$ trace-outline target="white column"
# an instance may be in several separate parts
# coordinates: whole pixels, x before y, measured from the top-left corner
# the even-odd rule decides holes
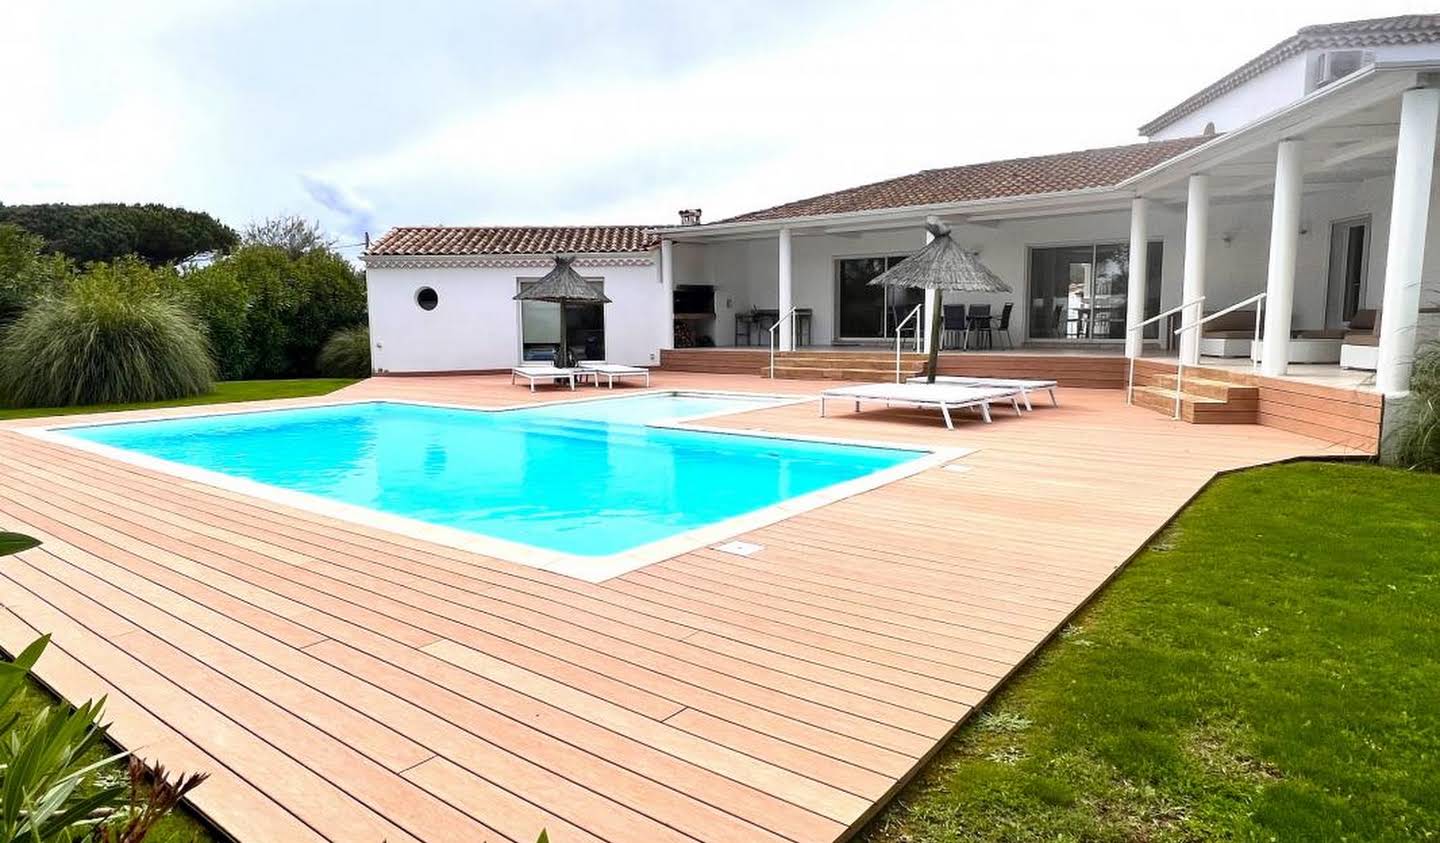
[[[1299,140],[1285,140],[1278,143],[1267,282],[1261,372],[1270,376],[1282,376],[1287,372],[1293,306],[1303,180],[1303,147]]]
[[[662,239],[660,245],[660,270],[662,290],[664,323],[660,346],[661,349],[674,349],[674,282],[673,241]]]
[[[1404,92],[1402,100],[1384,287],[1376,384],[1381,393],[1390,394],[1408,391],[1415,348],[1421,288],[1421,275],[1428,218],[1436,141],[1437,121],[1440,117],[1440,88],[1419,88]]]
[[[791,244],[791,231],[787,228],[781,228],[779,232],[778,245],[778,304],[779,316],[783,319],[792,307],[793,294]],[[794,351],[793,320],[785,320],[778,330],[778,349],[785,351]]]
[[[923,349],[927,354],[931,349],[931,343],[937,341],[937,337],[932,337],[930,329],[932,322],[932,315],[937,305],[937,291],[932,289],[924,290],[923,308],[920,318],[922,323],[916,326],[917,331],[923,331]],[[934,236],[927,227],[925,231],[925,240],[927,245],[934,240]]]
[[[1143,331],[1130,329],[1144,321],[1148,266],[1148,240],[1147,199],[1137,196],[1132,201],[1132,210],[1129,247],[1129,262],[1127,292],[1126,338],[1125,353],[1128,358],[1137,358],[1142,355]]]
[[[1205,280],[1208,232],[1209,194],[1209,176],[1204,174],[1194,174],[1189,179],[1187,204],[1182,301],[1189,301],[1205,295]],[[1199,362],[1199,330],[1191,330],[1182,335],[1180,347],[1180,359],[1189,366]],[[1182,327],[1198,322],[1203,314],[1203,304],[1182,310]]]

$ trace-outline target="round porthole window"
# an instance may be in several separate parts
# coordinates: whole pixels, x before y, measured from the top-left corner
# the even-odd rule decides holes
[[[415,298],[417,305],[422,309],[428,311],[434,310],[438,304],[438,295],[434,289],[430,287],[422,287],[417,292]]]

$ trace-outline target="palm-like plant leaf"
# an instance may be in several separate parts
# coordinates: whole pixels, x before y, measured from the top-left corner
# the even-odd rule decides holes
[[[0,557],[24,551],[39,545],[40,541],[29,536],[17,533],[0,531]]]

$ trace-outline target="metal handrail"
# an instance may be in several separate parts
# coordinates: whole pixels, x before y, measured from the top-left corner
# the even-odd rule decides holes
[[[1200,296],[1193,299],[1168,310],[1162,312],[1130,327],[1126,330],[1132,331],[1137,330],[1183,310],[1196,304],[1203,303],[1207,297]]]
[[[1207,323],[1219,317],[1235,311],[1251,303],[1257,303],[1255,325],[1251,348],[1252,369],[1258,362],[1255,353],[1255,345],[1258,341],[1262,323],[1263,303],[1268,293],[1262,292],[1202,318],[1188,325],[1183,325],[1173,332],[1175,336],[1182,337],[1186,332],[1202,328]],[[1177,360],[1174,419],[1179,419],[1181,415],[1181,392],[1184,363],[1183,353]]]
[[[1164,318],[1180,312],[1190,307],[1203,304],[1206,297],[1202,295],[1181,304],[1127,328],[1127,332],[1139,330],[1150,324],[1157,322]],[[1133,404],[1133,385],[1135,362],[1135,357],[1130,357],[1128,363],[1127,388],[1126,397],[1127,405]]]
[[[902,378],[901,371],[901,360],[902,354],[901,350],[902,336],[901,331],[912,319],[916,319],[924,307],[923,303],[917,305],[905,318],[895,326],[896,336],[896,384],[901,383]],[[920,339],[919,324],[917,320],[915,335],[916,352],[920,352]]]
[[[769,327],[770,341],[769,379],[774,379],[776,347],[776,330],[787,320],[794,319],[799,306],[794,306],[788,312]],[[793,337],[793,326],[792,324],[792,339]]]

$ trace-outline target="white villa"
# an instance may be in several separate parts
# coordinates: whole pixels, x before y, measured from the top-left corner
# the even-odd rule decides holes
[[[1345,386],[1391,395],[1405,392],[1417,339],[1433,336],[1440,303],[1440,227],[1429,227],[1440,102],[1440,14],[1308,26],[1143,125],[1143,143],[923,171],[706,223],[692,210],[675,226],[396,228],[374,242],[366,254],[374,367],[378,373],[498,370],[552,353],[562,334],[577,356],[654,366],[687,348],[754,348],[757,373],[774,334],[780,350],[895,347],[896,327],[921,300],[915,293],[867,287],[869,279],[925,244],[924,220],[932,215],[952,225],[956,239],[1011,285],[1013,292],[943,304],[990,307],[990,332],[972,339],[1027,354],[1181,357],[1187,364],[1250,365],[1257,306],[1263,307],[1263,339],[1255,344],[1261,375],[1273,378],[1347,369]],[[555,305],[511,300],[521,285],[545,273],[555,253],[577,254],[576,267],[602,287],[611,304],[572,309],[563,328]],[[1174,338],[1177,330],[1239,303],[1238,311]],[[1136,332],[1128,327],[1179,306],[1183,309]]]

